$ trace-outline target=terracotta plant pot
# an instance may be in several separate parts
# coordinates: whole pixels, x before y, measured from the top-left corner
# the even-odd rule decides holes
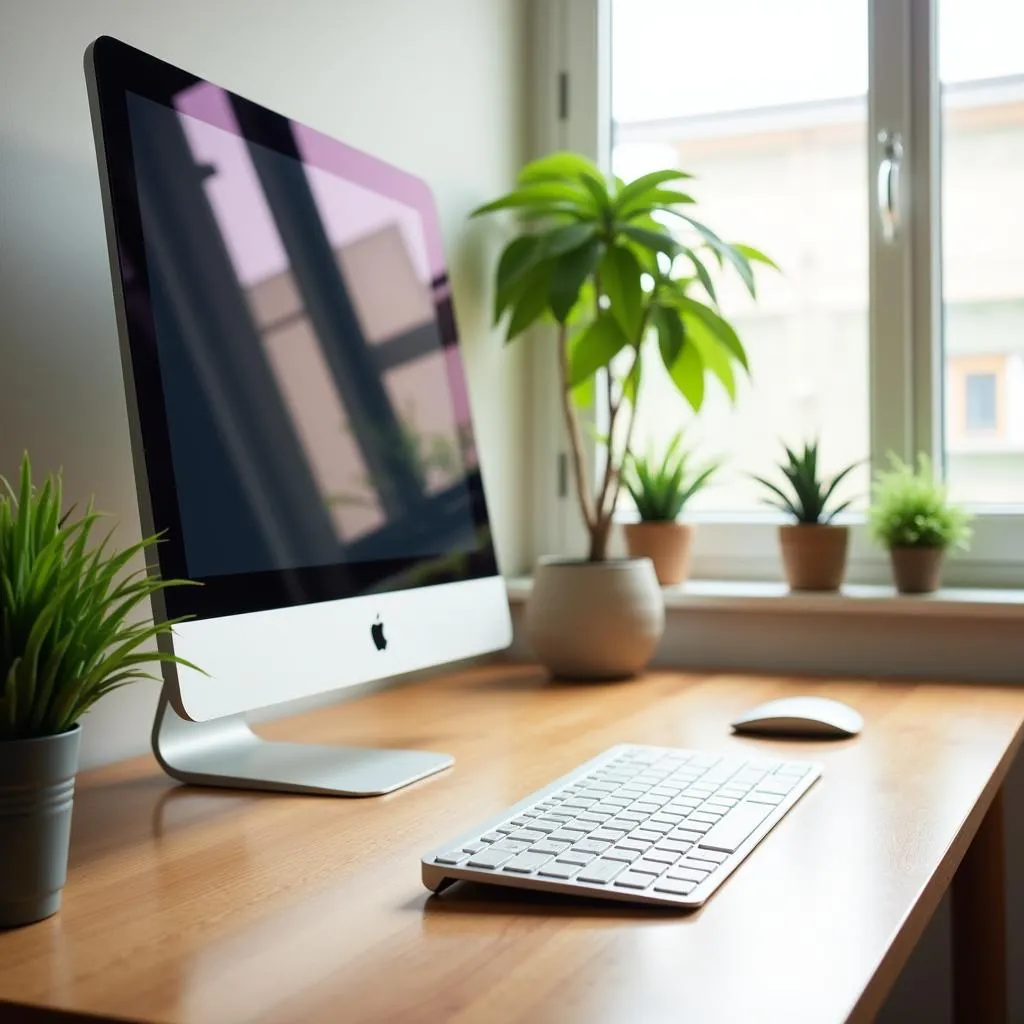
[[[663,586],[680,584],[689,577],[693,529],[691,525],[672,521],[642,521],[624,526],[624,533],[630,558],[651,558],[659,584]]]
[[[848,527],[818,524],[798,524],[779,527],[779,534],[783,564],[787,582],[792,590],[809,591],[836,591],[841,587],[845,574],[849,532]]]
[[[664,628],[664,601],[651,560],[644,558],[589,563],[564,559],[541,559],[535,570],[533,591],[526,610],[527,636],[536,658],[557,678],[583,680],[606,680],[632,677],[643,669],[653,655]]]
[[[899,593],[906,594],[932,593],[938,590],[941,584],[941,573],[945,550],[938,547],[895,547],[890,550],[890,554],[896,588]]]

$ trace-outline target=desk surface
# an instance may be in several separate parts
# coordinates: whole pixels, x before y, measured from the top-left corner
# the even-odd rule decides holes
[[[265,734],[312,741],[418,747],[455,753],[455,769],[386,797],[358,801],[179,788],[145,758],[83,774],[76,799],[69,882],[60,915],[24,930],[0,934],[0,999],[133,1019],[180,1021],[498,1022],[815,1021],[871,1019],[927,923],[1016,753],[1024,712],[1024,689],[815,681],[656,672],[641,681],[608,685],[551,685],[532,668],[501,666],[387,691],[266,727]],[[419,883],[420,854],[619,741],[789,754],[823,760],[825,776],[699,913],[689,914],[462,885],[431,899]],[[729,717],[756,702],[792,693],[824,693],[859,707],[867,722],[862,738],[835,744],[742,739],[728,735]]]

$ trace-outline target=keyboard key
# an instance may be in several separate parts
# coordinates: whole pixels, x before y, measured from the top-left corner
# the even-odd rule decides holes
[[[521,841],[518,841],[503,837],[503,841],[491,845],[489,849],[494,850],[503,850],[515,853],[522,852],[530,848],[530,843]],[[481,849],[488,849],[482,845]],[[470,851],[474,853],[480,851]]]
[[[580,865],[569,863],[560,860],[556,860],[545,865],[538,870],[538,875],[542,877],[548,877],[558,879],[569,879],[580,870]]]
[[[642,823],[643,830],[650,832],[655,832],[661,835],[668,834],[676,828],[676,824],[656,821],[652,819]]]
[[[722,818],[722,814],[711,812],[702,811],[694,812],[687,820],[688,823],[693,822],[704,822],[710,824],[716,824]]]
[[[650,822],[665,823],[676,826],[685,818],[686,814],[662,811],[651,817]]]
[[[618,848],[634,850],[643,853],[653,845],[652,840],[644,840],[636,839],[634,835],[618,842]]]
[[[468,867],[473,867],[487,869],[496,869],[515,855],[512,851],[502,850],[497,850],[490,848],[471,856],[468,862]]]
[[[560,857],[559,860],[578,865],[584,865],[588,864],[595,859],[596,855],[569,850]]]
[[[669,834],[668,838],[675,841],[689,843],[694,843],[698,841],[702,838],[702,834],[698,831],[685,828],[681,828],[675,830]]]
[[[720,756],[698,752],[691,756],[687,762],[688,766],[696,768],[709,768],[715,765],[721,760]]]
[[[631,863],[644,855],[639,851],[620,847],[615,847],[604,855],[606,859],[621,861],[627,863]]]
[[[688,881],[698,885],[701,882],[707,877],[707,873],[687,868],[675,867],[668,870],[666,878],[677,881]]]
[[[703,834],[711,830],[712,826],[711,823],[699,821],[689,818],[683,824],[683,831],[692,832]],[[677,830],[671,834],[674,836],[681,830]]]
[[[674,869],[684,869],[696,871],[705,875],[710,874],[717,870],[718,865],[707,861],[693,859],[692,852],[686,855],[679,861],[675,864]]]
[[[620,876],[615,880],[614,884],[618,887],[640,890],[646,889],[655,879],[650,875],[644,874],[640,874],[630,871]]]
[[[597,829],[588,835],[588,840],[599,841],[615,842],[622,838],[629,830],[625,828],[613,827],[603,827]]]
[[[550,855],[530,852],[520,854],[508,862],[504,864],[503,870],[518,873],[531,873],[553,859]]]
[[[509,834],[515,831],[517,827],[509,823],[503,823],[503,824],[496,826],[494,831],[504,834]]]
[[[630,807],[630,811],[641,812],[650,815],[655,813],[661,808],[662,804],[651,801],[638,801]]]
[[[656,841],[662,837],[662,832],[641,829],[637,829],[631,833],[630,838],[637,840],[646,840],[650,842]]]
[[[612,813],[599,811],[592,810],[580,813],[576,820],[583,822],[588,822],[599,825],[613,817]],[[564,820],[574,820],[567,817]]]
[[[760,804],[743,803],[732,809],[729,814],[710,830],[699,842],[701,848],[731,853],[738,849],[750,834],[771,814],[773,809],[769,806]]]
[[[576,851],[586,853],[600,854],[609,848],[612,844],[606,841],[596,841],[588,838],[577,843],[572,847]]]
[[[436,855],[433,860],[438,864],[449,865],[457,865],[468,858],[471,855],[463,850],[454,850],[442,854]]]
[[[769,806],[776,806],[784,800],[784,796],[756,791],[747,798],[748,802],[752,802]]]
[[[539,831],[547,833],[554,831],[562,827],[564,823],[560,821],[542,818],[532,820],[529,826],[529,830]]]
[[[712,850],[703,850],[698,847],[691,850],[689,854],[689,859],[704,861],[716,864],[721,864],[728,858],[728,854]],[[653,857],[654,855],[648,855]]]
[[[675,863],[680,857],[680,852],[666,850],[655,847],[654,849],[647,852],[645,856],[647,860],[653,861],[670,865]]]
[[[505,838],[505,834],[498,832],[490,832],[480,837],[480,841],[484,843],[493,843],[498,842]]]
[[[653,887],[655,892],[677,895],[688,895],[696,888],[697,882],[678,879],[662,878],[657,881]]]
[[[631,798],[624,796],[607,796],[602,802],[603,804],[622,808],[628,807],[633,802]]]
[[[487,844],[477,842],[475,843],[467,843],[462,846],[462,850],[468,854],[476,853],[485,848]]]
[[[685,853],[693,848],[694,843],[686,842],[681,842],[674,840],[669,839],[660,841],[654,849],[680,854]]]
[[[511,824],[520,827],[527,826],[530,822],[537,815],[529,813],[521,814],[512,820]]]
[[[716,794],[702,805],[702,810],[715,810],[725,814],[733,805],[734,807],[738,801],[733,798],[721,797]]]
[[[620,812],[616,817],[616,820],[629,821],[637,823],[648,820],[648,815],[636,811],[628,810]]]
[[[653,876],[659,876],[668,870],[669,865],[665,863],[651,860],[647,858],[642,858],[632,863],[631,869],[632,871]]]
[[[549,840],[543,840],[530,847],[531,852],[556,855],[563,853],[570,848],[568,843],[560,842],[553,842]]]
[[[545,838],[546,834],[544,831],[525,829],[521,829],[510,834],[509,838],[513,840],[518,840],[532,843]]]
[[[575,829],[570,829],[564,828],[550,834],[546,837],[552,841],[575,843],[575,842],[586,837],[586,831]],[[543,838],[543,835],[536,838]]]
[[[718,798],[742,799],[749,791],[752,786],[744,786],[731,785],[720,788],[715,795]]]
[[[626,868],[626,863],[603,858],[594,861],[584,867],[576,877],[578,881],[605,884],[613,880]]]

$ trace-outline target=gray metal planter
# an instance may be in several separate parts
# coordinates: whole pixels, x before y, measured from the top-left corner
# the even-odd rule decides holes
[[[60,735],[24,740],[0,741],[0,927],[12,927],[32,923],[54,914],[60,907],[62,889],[66,880],[73,796],[79,755],[81,727],[77,725]]]

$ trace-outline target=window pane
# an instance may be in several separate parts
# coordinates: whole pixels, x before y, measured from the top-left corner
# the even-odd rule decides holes
[[[868,341],[867,0],[716,0],[614,0],[612,10],[613,170],[625,179],[661,167],[677,167],[698,176],[688,187],[698,200],[697,216],[727,240],[750,243],[775,258],[784,273],[759,272],[759,302],[751,302],[736,279],[721,274],[720,303],[748,348],[752,372],[733,408],[717,382],[709,382],[706,406],[696,421],[663,373],[652,372],[656,359],[647,360],[636,446],[662,441],[682,425],[703,455],[727,460],[717,484],[695,499],[691,507],[741,512],[763,508],[760,490],[748,474],[770,472],[780,453],[780,438],[791,444],[820,435],[826,471],[866,457],[869,451]],[[846,495],[867,491],[867,466],[851,479]]]
[[[957,499],[979,505],[1024,505],[1024,250],[1019,242],[1024,232],[1024,203],[1020,188],[1024,159],[1024,5],[1018,0],[940,0],[938,29],[942,114],[942,209],[945,389],[945,459],[950,488]]]

